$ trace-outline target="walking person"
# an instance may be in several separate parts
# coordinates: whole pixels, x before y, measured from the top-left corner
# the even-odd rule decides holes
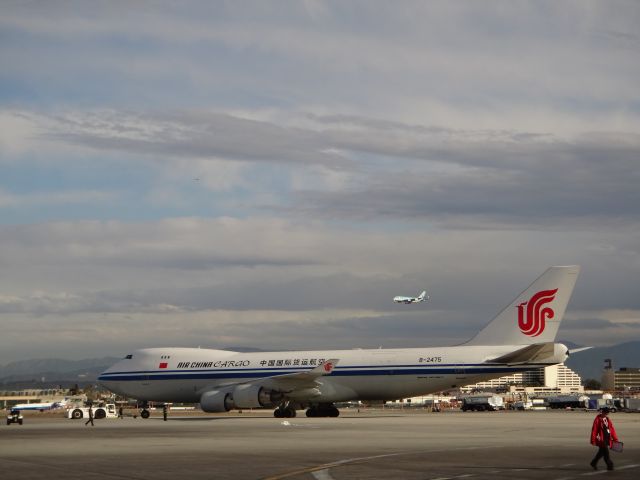
[[[118,417],[119,419],[123,419],[124,417],[123,412],[123,408],[121,405],[118,410]]]
[[[85,423],[85,426],[91,423],[92,426],[94,426],[94,417],[93,412],[92,405],[89,405],[88,415],[88,419]]]
[[[612,421],[608,417],[610,409],[604,406],[594,420],[591,433],[591,444],[599,448],[597,453],[590,464],[593,469],[597,471],[597,464],[602,457],[607,465],[607,470],[614,470],[614,465],[610,458],[610,454],[609,450],[614,443],[619,441]]]

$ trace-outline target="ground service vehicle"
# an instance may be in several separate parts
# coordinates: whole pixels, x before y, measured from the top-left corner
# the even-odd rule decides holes
[[[12,423],[17,423],[21,425],[23,424],[23,417],[19,410],[14,410],[12,409],[7,415],[7,425],[9,425]]]
[[[534,404],[530,401],[517,401],[512,404],[512,409],[517,410],[523,411],[524,410],[528,410],[532,409],[533,405]]]
[[[117,410],[115,404],[106,404],[106,405],[95,407],[93,409],[93,419],[113,418],[117,418],[118,416]],[[76,407],[69,409],[67,414],[67,418],[76,419],[89,418],[89,407]]]
[[[586,408],[588,405],[589,398],[585,396],[580,396],[560,395],[562,396],[550,397],[547,399],[547,403],[550,409]]]
[[[479,396],[475,397],[468,397],[464,398],[461,407],[462,411],[492,411],[504,409],[504,403],[502,397],[496,396]]]

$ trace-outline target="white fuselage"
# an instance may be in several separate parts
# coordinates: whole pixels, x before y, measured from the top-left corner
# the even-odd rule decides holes
[[[333,402],[356,400],[388,400],[416,396],[471,384],[485,380],[562,362],[565,356],[546,358],[535,363],[513,365],[489,363],[487,361],[518,349],[519,345],[502,345],[498,346],[469,346],[398,349],[334,350],[244,353],[220,350],[185,348],[156,348],[139,350],[102,373],[99,378],[100,383],[113,392],[142,400],[170,402],[198,402],[204,392],[229,385],[253,381],[260,379],[310,370],[325,360],[338,359],[337,365],[331,374],[318,379],[320,396],[314,395],[314,401]]]

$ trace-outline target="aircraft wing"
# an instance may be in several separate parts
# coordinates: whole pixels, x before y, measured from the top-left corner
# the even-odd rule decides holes
[[[305,371],[281,375],[277,375],[254,381],[248,383],[256,384],[284,392],[289,392],[300,389],[312,388],[317,386],[317,381],[320,377],[328,375],[333,371],[339,360],[337,359],[330,359],[312,369]]]
[[[316,381],[323,376],[331,374],[340,359],[329,359],[314,368],[299,372],[271,376],[259,379],[229,384],[224,386],[235,385],[256,385],[288,394],[289,393],[299,391],[305,391],[308,393],[310,389],[315,389],[320,384]]]

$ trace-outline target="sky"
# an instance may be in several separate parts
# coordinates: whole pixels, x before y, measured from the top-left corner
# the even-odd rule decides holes
[[[0,364],[30,358],[82,358],[123,355],[138,347],[177,346],[274,350],[403,347],[456,344],[469,339],[550,265],[578,264],[583,267],[558,337],[582,345],[602,346],[640,339],[640,14],[640,5],[633,1],[399,1],[38,2],[3,0],[0,29]],[[416,295],[425,288],[431,301],[411,306],[393,304],[393,295]]]

